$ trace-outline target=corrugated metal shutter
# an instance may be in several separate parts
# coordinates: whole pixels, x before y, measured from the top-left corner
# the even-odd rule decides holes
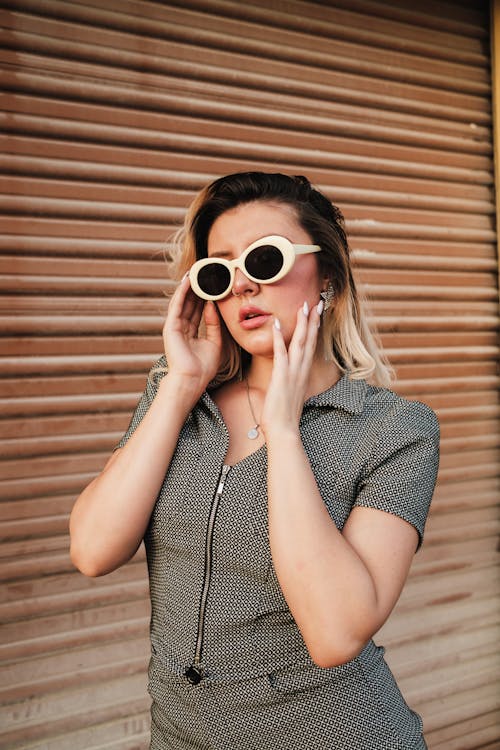
[[[498,511],[497,289],[492,165],[488,3],[343,0],[301,2],[297,0],[186,0],[162,3],[134,0],[18,0],[1,4],[3,105],[0,154],[3,183],[1,199],[1,510],[2,640],[0,743],[6,748],[86,749],[146,747],[149,723],[146,684],[148,601],[143,556],[108,577],[89,581],[73,570],[68,557],[67,518],[75,496],[99,469],[128,422],[151,362],[160,350],[164,292],[171,290],[160,250],[196,190],[213,177],[236,169],[261,168],[307,174],[344,209],[358,264],[358,278],[366,284],[383,342],[397,369],[399,392],[424,400],[439,412],[443,435],[440,479],[424,548],[416,558],[410,582],[381,640],[409,702],[423,714],[431,750],[498,747],[499,606],[496,599]]]

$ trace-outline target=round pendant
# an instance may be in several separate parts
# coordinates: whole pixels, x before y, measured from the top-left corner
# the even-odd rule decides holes
[[[247,436],[248,438],[253,440],[257,438],[259,434],[258,430],[256,427],[252,427],[247,433]]]

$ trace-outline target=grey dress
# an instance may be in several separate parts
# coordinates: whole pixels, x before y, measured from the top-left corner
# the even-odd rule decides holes
[[[155,506],[145,537],[152,600],[150,683],[152,702],[151,750],[420,750],[425,747],[420,717],[408,708],[383,657],[384,649],[369,641],[357,658],[336,668],[320,668],[312,661],[282,593],[274,570],[268,541],[266,476],[267,456],[265,445],[232,467],[223,465],[228,447],[228,433],[214,400],[206,392],[187,418]],[[354,506],[372,507],[400,516],[416,528],[421,540],[438,469],[439,426],[433,411],[422,403],[408,401],[388,390],[343,376],[332,388],[306,401],[301,420],[301,437],[324,502],[340,530]],[[155,395],[160,376],[153,367],[147,386],[120,446],[124,445],[144,416]],[[167,365],[162,357],[155,367]]]

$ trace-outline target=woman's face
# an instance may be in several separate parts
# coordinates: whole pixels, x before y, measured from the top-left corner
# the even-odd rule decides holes
[[[247,278],[240,269],[236,268],[232,292],[216,303],[223,319],[231,335],[240,346],[254,356],[273,356],[272,329],[275,317],[279,319],[285,344],[289,345],[296,323],[297,311],[307,302],[310,309],[320,301],[320,291],[325,287],[325,280],[320,277],[316,254],[298,255],[291,270],[283,279],[271,284],[259,284]],[[212,226],[208,236],[208,256],[235,259],[254,241],[269,235],[281,235],[294,244],[313,244],[313,240],[298,222],[293,208],[284,204],[265,202],[253,202],[238,206],[219,216]]]

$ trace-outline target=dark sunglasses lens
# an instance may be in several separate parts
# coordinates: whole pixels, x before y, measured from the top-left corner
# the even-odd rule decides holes
[[[197,278],[200,287],[207,295],[218,296],[228,290],[230,285],[230,272],[228,268],[219,263],[212,263],[204,266],[199,270]]]
[[[281,270],[284,262],[284,258],[280,249],[273,245],[261,245],[252,250],[245,259],[245,268],[252,277],[264,281],[271,279],[277,275]]]

